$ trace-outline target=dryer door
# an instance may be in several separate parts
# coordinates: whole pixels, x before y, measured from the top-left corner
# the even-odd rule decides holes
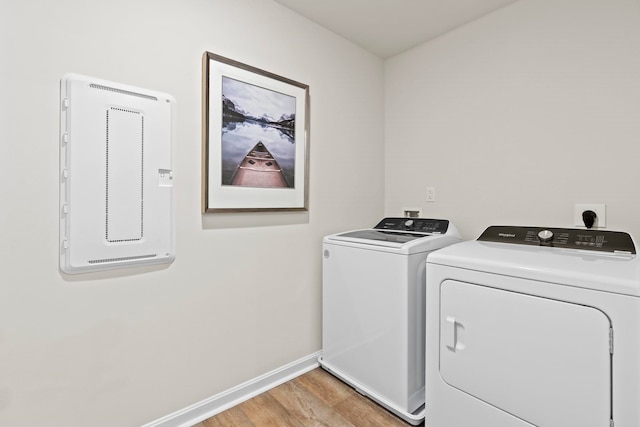
[[[608,316],[594,308],[482,286],[448,280],[441,284],[440,347],[440,372],[446,383],[507,413],[540,427],[597,427],[608,426],[611,418],[611,359],[609,339],[611,325]]]

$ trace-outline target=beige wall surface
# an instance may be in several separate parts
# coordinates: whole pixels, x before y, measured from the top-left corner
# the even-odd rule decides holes
[[[386,146],[385,207],[387,215],[398,212],[405,206],[422,207],[424,216],[449,218],[457,224],[466,239],[474,239],[489,225],[573,226],[575,203],[605,203],[607,210],[607,229],[628,231],[640,239],[639,202],[640,180],[640,3],[635,0],[522,0],[385,62],[386,95]],[[427,187],[435,187],[436,202],[426,202]]]
[[[321,239],[325,234],[374,224],[383,214],[384,160],[383,61],[269,0],[250,0],[22,1],[0,0],[0,238],[0,267],[0,426],[137,426],[169,414],[321,349]],[[68,276],[58,270],[58,184],[59,80],[71,72],[168,93],[176,98],[175,180],[177,259],[172,265]],[[310,209],[308,213],[201,214],[201,56],[207,50],[309,85],[311,94]]]

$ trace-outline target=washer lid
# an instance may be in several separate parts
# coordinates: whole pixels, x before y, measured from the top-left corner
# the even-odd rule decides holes
[[[371,240],[381,242],[404,244],[413,240],[432,235],[440,235],[445,234],[449,231],[453,232],[453,226],[450,231],[449,220],[417,218],[395,217],[383,218],[373,229],[356,230],[339,234],[336,236],[357,239]]]
[[[337,237],[345,238],[362,239],[377,241],[381,242],[396,243],[403,244],[416,239],[422,238],[428,235],[424,233],[415,233],[405,232],[389,231],[370,229],[365,229],[361,230],[357,230],[338,234]]]
[[[419,218],[395,217],[388,217],[379,222],[373,229],[384,230],[403,231],[428,234],[445,234],[449,229],[450,222],[448,220]]]
[[[355,230],[327,236],[324,238],[325,242],[329,242],[371,249],[383,250],[404,254],[431,251],[460,241],[461,238],[455,226],[447,220],[418,218],[389,217],[382,220],[372,229]]]

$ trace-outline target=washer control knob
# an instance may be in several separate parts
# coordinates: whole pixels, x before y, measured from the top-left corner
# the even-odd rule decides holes
[[[410,219],[408,220],[404,223],[404,225],[407,229],[408,228],[412,227],[414,223],[414,221]]]
[[[549,230],[543,230],[538,233],[538,237],[541,242],[548,242],[552,240],[554,236],[553,232]]]

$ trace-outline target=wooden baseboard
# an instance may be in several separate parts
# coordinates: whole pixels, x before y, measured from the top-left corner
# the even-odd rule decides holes
[[[146,424],[141,427],[190,427],[221,412],[299,376],[319,366],[318,361],[321,352],[316,352],[265,374],[178,411]]]

